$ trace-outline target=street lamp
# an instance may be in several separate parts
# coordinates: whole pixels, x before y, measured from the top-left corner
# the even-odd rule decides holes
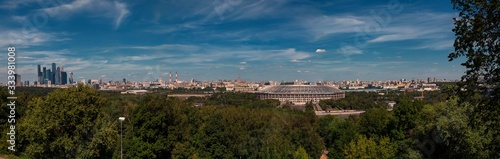
[[[122,125],[124,124],[122,124],[125,119],[125,117],[119,117],[119,119],[121,124],[120,128],[121,126],[121,139],[120,137],[121,141],[121,159],[123,159],[123,139],[122,138],[123,134],[123,130]]]

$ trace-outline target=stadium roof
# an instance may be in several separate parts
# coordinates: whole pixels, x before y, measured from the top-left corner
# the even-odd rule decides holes
[[[266,87],[260,91],[258,92],[260,93],[275,94],[330,94],[341,93],[342,91],[336,88],[328,86],[308,85],[279,85],[275,86],[270,86]]]

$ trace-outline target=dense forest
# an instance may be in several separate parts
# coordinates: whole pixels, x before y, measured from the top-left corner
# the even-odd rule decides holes
[[[414,100],[411,93],[405,94],[398,92],[386,95],[365,92],[349,93],[346,99],[353,103],[364,103],[366,99],[388,97],[394,98],[398,103],[392,112],[375,104],[362,107],[367,112],[362,115],[346,118],[335,116],[317,117],[312,110],[295,110],[288,107],[278,107],[280,103],[276,100],[261,100],[251,93],[216,93],[206,98],[192,97],[186,100],[170,97],[166,94],[154,93],[143,95],[124,95],[113,92],[101,92],[89,87],[80,86],[68,89],[18,88],[16,135],[16,152],[7,150],[8,142],[2,142],[0,153],[12,158],[120,158],[120,116],[127,117],[123,123],[123,152],[125,158],[319,158],[326,149],[329,158],[393,158],[397,156],[405,158],[470,156],[477,155],[487,156],[492,152],[487,152],[478,141],[490,140],[491,136],[478,136],[482,130],[471,129],[467,125],[466,107],[457,110],[457,99],[442,92],[433,92],[433,96],[439,97],[443,101],[429,100]],[[2,107],[1,112],[2,116],[8,116],[6,87],[2,87],[0,95]],[[2,138],[7,138],[8,127],[6,118],[2,118],[0,123],[3,129]],[[204,106],[195,107],[195,103],[204,103]]]

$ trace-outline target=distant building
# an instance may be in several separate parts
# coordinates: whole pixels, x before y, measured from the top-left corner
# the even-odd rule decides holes
[[[396,102],[394,101],[385,101],[386,105],[387,103],[387,108],[388,110],[392,110],[396,104]]]
[[[92,83],[92,88],[97,89],[97,90],[100,89],[100,85],[97,83]]]
[[[44,83],[46,84],[52,84],[51,80],[52,81],[51,75],[52,77],[52,71],[49,69],[47,69],[46,76],[47,77],[43,80],[48,81]],[[50,83],[49,82],[50,80]]]
[[[42,79],[41,65],[39,65],[38,63],[37,68],[37,80],[39,84],[42,80]]]
[[[41,82],[41,84],[46,84],[45,80],[47,79],[47,72],[46,67],[43,67],[42,77]]]
[[[145,90],[128,90],[120,93],[123,94],[142,94],[149,93],[149,91]]]
[[[68,72],[70,73],[69,80],[69,84],[73,84],[74,82],[73,76],[73,72]]]
[[[21,79],[21,75],[17,74],[14,74],[15,78],[15,86],[22,86],[23,84]]]
[[[68,80],[67,75],[67,73],[63,71],[62,73],[61,71],[61,83],[62,85],[66,85],[67,83],[67,78]]]
[[[302,105],[308,102],[312,101],[313,103],[317,103],[321,100],[330,99],[338,99],[345,98],[345,93],[342,91],[336,88],[328,86],[306,85],[278,85],[276,86],[268,86],[263,89],[257,93],[260,99],[277,99],[283,102],[292,102],[293,104]]]
[[[420,87],[425,91],[430,91],[439,90],[439,86],[438,86],[435,84],[421,84]]]
[[[55,84],[58,85],[62,84],[61,83],[60,79],[61,81],[60,68],[61,67],[57,67],[55,74],[55,78],[54,81],[55,79]]]
[[[52,83],[50,84],[55,84],[56,80],[55,81],[55,76],[57,71],[56,70],[56,64],[54,63],[52,63],[52,67],[51,71],[52,71],[50,75],[50,79]]]

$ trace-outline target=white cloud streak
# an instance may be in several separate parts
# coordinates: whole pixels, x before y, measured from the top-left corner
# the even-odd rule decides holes
[[[326,49],[318,49],[314,52],[318,53],[322,53],[326,52]]]
[[[22,47],[35,46],[44,44],[52,42],[57,42],[64,41],[72,39],[68,37],[67,33],[53,33],[49,32],[33,31],[28,31],[20,29],[3,29],[1,30],[0,31],[0,35],[4,35],[4,38],[0,39],[0,46],[3,47],[10,45],[12,45],[18,47]]]
[[[50,15],[56,17],[62,18],[66,18],[74,14],[84,13],[102,16],[109,18],[114,19],[113,24],[116,30],[123,22],[126,17],[131,13],[127,8],[126,4],[122,2],[112,1],[90,0],[76,0],[67,4],[62,4],[58,6],[47,8],[41,10],[46,12]]]
[[[352,55],[363,54],[363,51],[353,46],[344,46],[336,50],[337,53],[345,55]]]

